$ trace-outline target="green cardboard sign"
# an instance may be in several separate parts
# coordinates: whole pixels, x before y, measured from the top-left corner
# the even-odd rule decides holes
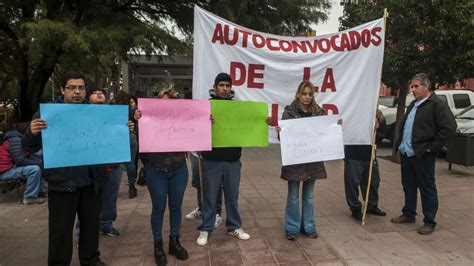
[[[268,108],[267,103],[261,102],[240,101],[226,100],[211,100],[211,112],[215,119],[215,122],[212,126],[212,147],[264,147],[268,146],[268,126],[265,120],[268,116]]]

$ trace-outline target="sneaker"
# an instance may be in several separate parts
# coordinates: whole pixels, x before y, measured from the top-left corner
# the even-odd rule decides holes
[[[41,198],[24,198],[22,201],[23,204],[26,205],[37,204],[41,204],[45,202],[45,200]]]
[[[137,197],[137,190],[135,186],[134,185],[130,185],[129,188],[129,198],[131,199]]]
[[[218,214],[216,214],[215,224],[214,228],[215,228],[219,227],[222,223],[222,219],[223,220],[221,216]]]
[[[120,235],[119,231],[116,229],[112,227],[110,230],[101,230],[102,234],[103,234],[110,237],[116,237]]]
[[[404,215],[401,215],[401,216],[393,218],[391,220],[392,223],[400,224],[403,223],[415,223],[415,219],[414,217],[412,218],[408,217]]]
[[[431,225],[428,224],[424,224],[423,226],[418,229],[418,233],[422,235],[428,235],[432,233],[435,229],[435,227]]]
[[[206,231],[200,231],[200,233],[196,241],[197,245],[202,246],[206,245],[208,242],[208,237],[209,233]]]
[[[198,206],[198,208],[195,209],[186,215],[185,218],[188,220],[196,220],[202,218],[202,214]]]
[[[250,235],[245,232],[244,232],[242,228],[239,228],[228,232],[229,235],[232,235],[242,240],[246,240],[250,239]]]

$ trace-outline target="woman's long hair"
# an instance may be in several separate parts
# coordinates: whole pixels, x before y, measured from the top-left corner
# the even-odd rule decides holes
[[[299,98],[303,93],[305,89],[306,88],[310,88],[312,95],[313,93],[313,98],[309,104],[307,110],[308,108],[308,111],[313,113],[317,112],[319,108],[318,107],[315,100],[314,93],[315,95],[315,90],[313,84],[309,81],[305,80],[307,81],[302,81],[299,85],[295,94],[295,99],[296,103],[299,108],[299,109],[304,110],[299,100]]]

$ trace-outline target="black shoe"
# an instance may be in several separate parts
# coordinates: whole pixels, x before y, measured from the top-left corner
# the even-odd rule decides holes
[[[293,241],[295,241],[297,238],[298,234],[296,233],[286,233],[286,239]]]
[[[169,253],[170,255],[174,255],[177,259],[182,260],[187,260],[188,258],[188,254],[186,250],[181,246],[179,240],[179,236],[170,236],[169,245]]]
[[[167,264],[167,261],[165,253],[163,249],[163,244],[162,240],[158,240],[160,241],[154,241],[154,251],[155,263],[159,266],[163,266]]]
[[[129,188],[129,198],[131,199],[136,197],[137,195],[137,191],[134,185],[130,185]]]
[[[305,233],[306,236],[310,238],[318,238],[318,233],[315,231],[311,233]]]
[[[110,237],[116,237],[120,235],[119,231],[113,227],[107,230],[101,230],[102,234],[103,234]]]
[[[401,216],[393,218],[391,220],[392,223],[400,224],[403,223],[415,223],[415,219],[413,216],[413,218],[405,216],[406,215],[401,215]]]
[[[376,208],[369,210],[367,210],[367,214],[370,214],[378,216],[386,216],[386,212],[377,207]]]
[[[108,265],[106,264],[99,259],[100,260],[98,260],[95,262],[91,264],[88,265],[92,266],[104,266]]]
[[[355,210],[353,211],[352,212],[352,217],[358,221],[362,221],[363,216],[361,210]]]

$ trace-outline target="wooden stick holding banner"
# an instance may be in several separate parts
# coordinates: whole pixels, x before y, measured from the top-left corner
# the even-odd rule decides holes
[[[374,125],[374,127],[373,134],[371,144],[371,153],[369,171],[367,187],[365,198],[365,202],[363,210],[362,222],[362,226],[366,225],[365,224],[365,221],[367,210],[371,185],[373,170],[373,166],[375,159],[375,155],[376,143],[375,145],[376,137],[376,130],[377,130]],[[386,7],[384,10],[384,36],[385,38],[386,30],[386,23],[388,15],[388,12]],[[377,100],[379,97],[380,91],[380,87],[376,95],[378,95]],[[379,107],[379,105],[377,102],[376,114]]]
[[[203,182],[202,165],[202,157],[200,153],[197,153],[198,167],[198,171],[200,182],[200,198],[201,206],[197,206],[201,208],[202,208],[203,198],[203,186],[204,186]],[[203,211],[201,210],[200,210],[201,212]],[[192,154],[191,156],[193,156]]]

